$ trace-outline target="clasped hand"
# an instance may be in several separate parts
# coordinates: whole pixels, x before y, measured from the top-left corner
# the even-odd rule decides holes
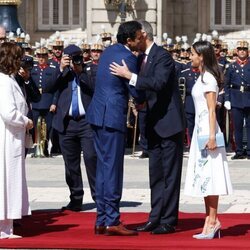
[[[214,139],[209,139],[209,140],[206,145],[206,149],[213,151],[214,150],[217,148],[216,140]]]
[[[129,74],[131,74],[131,73],[128,68],[124,60],[122,60],[122,65],[120,65],[115,62],[111,63],[109,69],[111,70],[111,74],[122,77],[129,79]]]

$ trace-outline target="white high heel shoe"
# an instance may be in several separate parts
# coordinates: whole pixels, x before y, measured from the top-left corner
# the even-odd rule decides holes
[[[220,234],[221,224],[219,223],[213,227],[210,227],[209,231],[211,231],[207,234],[203,234],[203,233],[195,235],[193,235],[193,238],[198,239],[213,239],[217,237],[220,238],[221,235]]]

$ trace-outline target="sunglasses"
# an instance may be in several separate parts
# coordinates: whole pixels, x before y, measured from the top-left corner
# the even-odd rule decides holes
[[[248,48],[244,47],[239,47],[236,49],[240,51],[241,50],[245,51],[248,51]]]
[[[63,50],[63,46],[54,46],[53,49],[56,50]]]
[[[217,49],[221,48],[221,45],[213,45],[213,47]]]

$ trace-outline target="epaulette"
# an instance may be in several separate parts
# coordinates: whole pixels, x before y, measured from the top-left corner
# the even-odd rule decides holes
[[[182,64],[182,62],[178,59],[174,59],[174,61]]]
[[[224,64],[218,63],[219,66],[224,67]]]
[[[190,70],[190,68],[185,68],[187,69],[181,70],[181,73],[183,73]]]
[[[56,68],[56,66],[52,64],[50,64],[48,65],[52,68]]]
[[[86,65],[93,63],[92,62],[92,60],[89,60],[83,63]]]

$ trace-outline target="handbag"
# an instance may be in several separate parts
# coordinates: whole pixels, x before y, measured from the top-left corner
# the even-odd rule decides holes
[[[28,132],[30,131],[26,131],[25,136],[25,148],[29,149],[34,147],[34,145],[32,135]]]
[[[209,140],[209,135],[198,135],[198,138],[197,136],[199,150],[201,150],[205,149],[206,145]],[[216,143],[217,147],[225,147],[225,145],[224,136],[222,132],[218,132],[217,134],[216,132]]]

